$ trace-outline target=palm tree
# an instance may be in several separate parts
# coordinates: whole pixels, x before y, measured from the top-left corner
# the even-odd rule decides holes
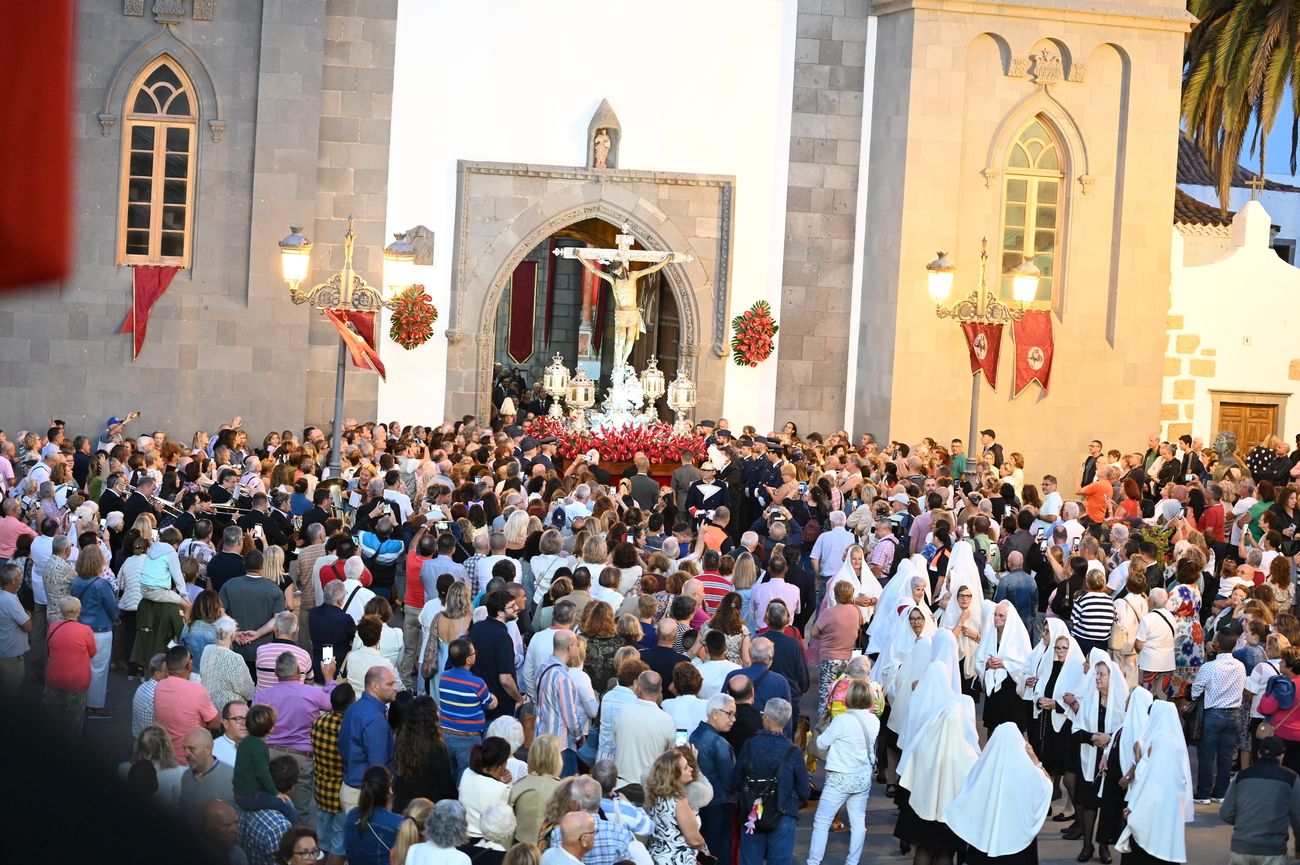
[[[1181,111],[1189,135],[1202,148],[1216,174],[1221,205],[1226,208],[1232,177],[1248,135],[1252,157],[1258,151],[1261,178],[1263,173],[1265,139],[1275,123],[1280,108],[1289,95],[1292,113],[1290,167],[1293,175],[1297,168],[1297,150],[1300,145],[1300,68],[1297,64],[1300,47],[1300,0],[1189,0],[1189,10],[1198,20],[1189,37],[1185,60]]]

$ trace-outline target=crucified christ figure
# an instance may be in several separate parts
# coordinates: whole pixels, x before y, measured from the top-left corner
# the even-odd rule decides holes
[[[627,365],[634,344],[640,333],[647,332],[640,310],[637,287],[638,280],[661,269],[673,261],[675,256],[670,254],[668,258],[640,270],[632,271],[625,261],[614,260],[608,273],[586,258],[577,259],[584,268],[611,285],[615,301],[615,328],[614,363],[615,367]]]

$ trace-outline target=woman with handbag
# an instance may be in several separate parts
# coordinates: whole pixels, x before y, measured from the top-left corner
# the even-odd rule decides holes
[[[820,865],[824,855],[832,819],[842,805],[847,803],[850,834],[849,850],[844,862],[848,865],[857,865],[861,857],[866,833],[866,810],[872,779],[875,743],[881,726],[873,710],[872,689],[867,681],[855,680],[849,685],[845,699],[845,711],[833,719],[829,727],[817,737],[817,746],[826,750],[826,780],[814,819],[807,865]]]
[[[1300,768],[1300,698],[1295,697],[1296,688],[1300,686],[1300,647],[1290,646],[1281,652],[1281,674],[1292,681],[1292,701],[1288,707],[1282,708],[1277,687],[1267,688],[1260,700],[1258,710],[1273,728],[1271,734],[1261,725],[1257,733],[1261,739],[1273,734],[1283,740],[1285,751],[1282,762],[1285,767],[1295,771]]]
[[[1266,737],[1261,736],[1257,733],[1265,721],[1259,707],[1269,680],[1274,676],[1281,674],[1280,658],[1283,651],[1291,646],[1287,637],[1279,633],[1273,633],[1268,635],[1264,643],[1265,659],[1257,663],[1248,673],[1245,695],[1248,699],[1249,715],[1239,743],[1239,758],[1242,769],[1252,765],[1257,742]],[[1273,728],[1270,723],[1266,730],[1271,733]]]

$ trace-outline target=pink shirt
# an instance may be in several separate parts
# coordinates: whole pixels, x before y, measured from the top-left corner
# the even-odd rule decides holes
[[[754,586],[750,597],[754,622],[764,623],[767,609],[773,600],[781,600],[787,608],[791,620],[800,612],[800,593],[799,588],[788,583],[783,579],[770,579]]]
[[[157,683],[154,700],[154,723],[164,729],[171,739],[175,756],[181,765],[188,765],[183,746],[185,736],[196,727],[205,727],[217,717],[218,713],[203,685],[180,677],[170,675]]]
[[[31,527],[11,515],[0,518],[0,557],[11,558],[15,555],[18,538],[23,535],[30,535],[34,537],[36,533]]]

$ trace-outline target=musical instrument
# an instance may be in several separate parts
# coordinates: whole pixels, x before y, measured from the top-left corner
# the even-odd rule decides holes
[[[146,494],[137,487],[130,484],[124,484],[129,491],[138,493],[146,498],[154,508],[161,510],[163,514],[175,518],[180,516],[185,512],[178,505],[159,496],[150,494]]]

